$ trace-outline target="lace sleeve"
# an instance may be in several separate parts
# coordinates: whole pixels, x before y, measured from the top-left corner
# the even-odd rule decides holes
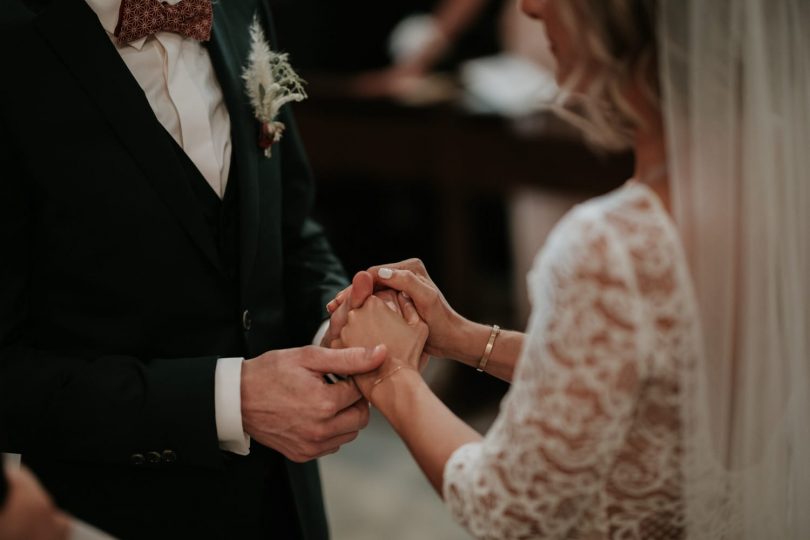
[[[483,441],[459,448],[447,463],[444,476],[444,497],[455,519],[478,538],[565,538],[575,525],[588,520],[588,512],[596,512],[606,488],[606,476],[630,427],[642,376],[641,302],[637,293],[630,258],[622,251],[620,241],[606,225],[580,209],[567,217],[554,231],[529,278],[534,308],[525,345],[512,386],[503,403],[499,417]]]

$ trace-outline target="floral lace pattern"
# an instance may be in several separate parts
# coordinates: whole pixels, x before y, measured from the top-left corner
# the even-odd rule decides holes
[[[681,493],[681,427],[679,397],[679,369],[697,345],[694,330],[696,310],[685,259],[673,224],[652,191],[642,184],[630,183],[612,193],[577,207],[555,228],[528,278],[534,309],[522,355],[516,368],[513,383],[493,427],[481,443],[465,445],[455,452],[445,467],[444,496],[454,518],[478,538],[499,539],[538,538],[591,539],[668,539],[684,537],[683,508]]]

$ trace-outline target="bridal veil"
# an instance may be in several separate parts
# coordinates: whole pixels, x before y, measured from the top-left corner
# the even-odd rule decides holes
[[[689,538],[722,538],[781,539],[810,537],[810,0],[659,0],[660,28],[659,60],[667,133],[673,208],[690,264],[701,315],[703,354],[683,369],[685,515]]]

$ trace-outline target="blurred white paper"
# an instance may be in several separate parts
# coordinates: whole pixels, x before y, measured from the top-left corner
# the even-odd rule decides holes
[[[493,113],[511,117],[518,117],[548,108],[558,93],[558,88],[553,73],[518,55],[505,53],[498,55],[478,58],[464,62],[460,68],[461,80],[465,90],[467,104],[474,112]]]
[[[85,523],[74,519],[70,535],[69,536],[69,540],[112,540],[114,538]]]

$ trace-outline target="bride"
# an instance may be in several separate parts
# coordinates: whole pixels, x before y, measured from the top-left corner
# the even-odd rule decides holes
[[[611,148],[632,146],[636,159],[636,174],[622,188],[577,207],[556,226],[528,277],[534,309],[526,334],[475,324],[451,309],[418,260],[382,266],[357,274],[352,286],[331,302],[334,347],[384,345],[388,359],[377,372],[354,378],[363,392],[395,428],[455,518],[477,538],[806,538],[810,533],[810,322],[810,60],[810,3],[799,0],[521,0],[523,12],[543,22],[557,59],[564,111],[596,143]],[[483,438],[455,416],[431,392],[418,373],[426,354],[454,359],[513,383],[493,427]]]

